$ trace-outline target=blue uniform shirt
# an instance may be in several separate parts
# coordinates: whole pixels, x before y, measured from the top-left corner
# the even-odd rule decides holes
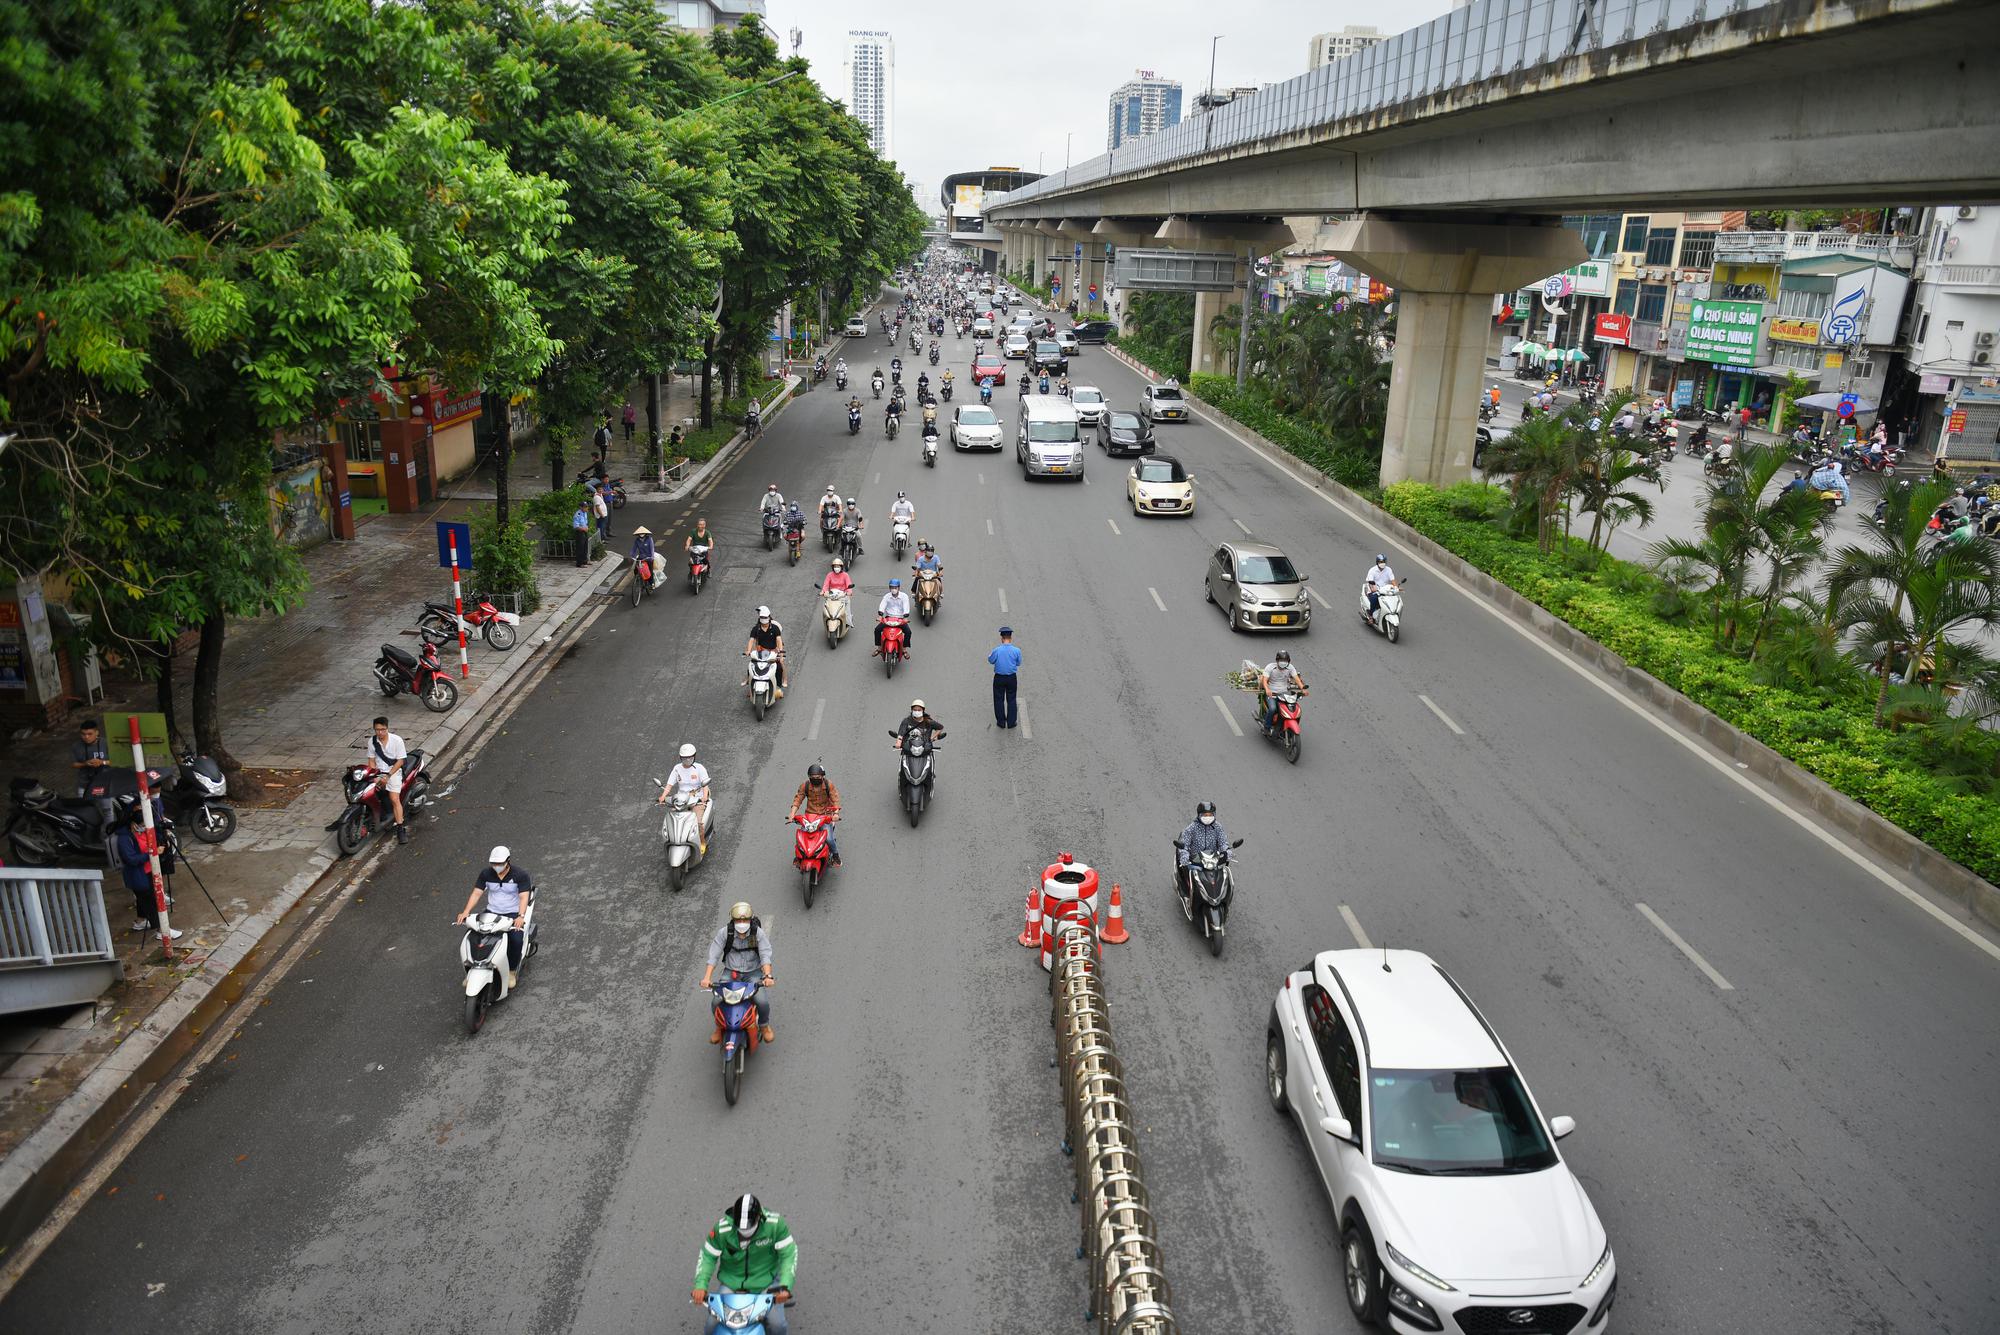
[[[988,656],[996,675],[1017,675],[1022,659],[1022,654],[1018,647],[1010,643],[1004,642],[994,648]]]

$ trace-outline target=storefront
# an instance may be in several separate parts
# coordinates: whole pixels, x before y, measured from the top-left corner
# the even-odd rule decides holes
[[[1756,372],[1763,343],[1763,302],[1695,298],[1689,302],[1684,348],[1687,365],[1700,364],[1708,369],[1706,374],[1695,378],[1698,396],[1694,401],[1709,409],[1725,411],[1735,404],[1757,402],[1760,388],[1769,393]]]

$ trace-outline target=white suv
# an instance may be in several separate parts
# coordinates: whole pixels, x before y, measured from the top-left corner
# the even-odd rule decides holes
[[[1517,1332],[1521,1335],[1604,1335],[1616,1293],[1615,1264],[1607,1236],[1585,1193],[1555,1147],[1575,1126],[1567,1116],[1545,1120],[1496,1034],[1454,980],[1420,951],[1359,949],[1324,952],[1286,979],[1274,1003],[1267,1034],[1266,1090],[1277,1112],[1297,1118],[1340,1220],[1346,1294],[1357,1319],[1399,1332]]]

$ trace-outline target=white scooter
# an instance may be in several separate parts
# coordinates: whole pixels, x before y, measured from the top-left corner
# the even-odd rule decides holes
[[[892,548],[895,556],[898,560],[906,553],[910,540],[911,522],[907,520],[895,520],[892,530]]]
[[[491,1005],[506,999],[518,985],[519,972],[508,967],[508,933],[515,925],[514,916],[484,911],[471,915],[463,925],[454,924],[455,930],[462,930],[461,963],[464,970],[464,1021],[469,1036],[482,1028]],[[525,933],[522,966],[536,953],[538,943],[533,921],[533,903],[519,919]]]
[[[838,642],[845,638],[851,626],[850,599],[846,592],[837,589],[824,593],[820,609],[829,648],[837,647]]]
[[[668,869],[669,886],[676,892],[682,890],[687,873],[704,861],[704,841],[713,834],[714,806],[712,800],[705,811],[698,813],[699,799],[694,793],[679,793],[669,799],[661,831]],[[662,781],[655,779],[656,786]]]
[[[938,451],[939,436],[934,426],[927,426],[923,439],[923,461],[927,467],[935,467]]]
[[[779,657],[773,650],[761,648],[749,655],[747,678],[753,709],[758,721],[762,722],[768,710],[778,699],[778,679]]]
[[[1380,590],[1378,594],[1378,610],[1372,614],[1365,589],[1360,596],[1359,612],[1364,622],[1372,629],[1384,635],[1392,643],[1398,641],[1400,630],[1400,622],[1403,609],[1403,595],[1400,587],[1390,586]]]

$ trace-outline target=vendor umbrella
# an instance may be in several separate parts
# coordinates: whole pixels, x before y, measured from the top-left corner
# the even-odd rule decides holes
[[[1547,356],[1547,349],[1536,343],[1525,341],[1516,345],[1513,350],[1515,355],[1528,357],[1532,359],[1539,359]]]
[[[1809,395],[1796,400],[1796,405],[1803,408],[1825,411],[1833,411],[1837,410],[1844,396],[1839,393],[1829,392]],[[1857,415],[1874,413],[1878,407],[1878,403],[1856,396],[1854,410]]]

